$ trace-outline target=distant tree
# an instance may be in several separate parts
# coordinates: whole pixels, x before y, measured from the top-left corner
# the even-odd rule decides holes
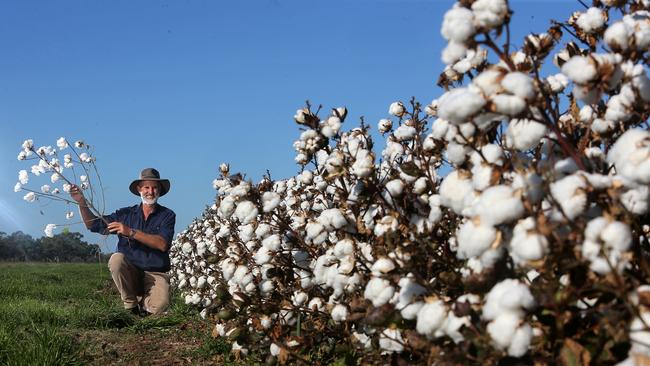
[[[7,260],[15,260],[21,257],[21,254],[24,254],[24,251],[20,250],[21,248],[17,247],[14,242],[10,240],[10,239],[5,232],[0,232],[0,258]]]
[[[31,236],[20,231],[7,235],[3,232],[0,236],[0,259],[5,260],[29,260],[29,252],[34,245],[35,241]]]
[[[95,244],[90,244],[82,240],[82,234],[65,230],[60,234],[55,235],[52,237],[43,237],[39,239],[35,239],[30,236],[19,231],[8,235],[4,232],[0,232],[0,261],[50,261],[73,262],[85,262],[94,261],[101,252],[99,245]]]
[[[43,260],[69,262],[90,261],[94,259],[100,251],[99,246],[95,244],[91,245],[82,240],[82,234],[75,232],[64,231],[60,234],[57,234],[52,237],[43,237],[38,240],[40,246],[40,250]]]

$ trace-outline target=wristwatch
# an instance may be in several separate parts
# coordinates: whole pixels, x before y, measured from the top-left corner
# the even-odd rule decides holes
[[[134,237],[136,234],[136,230],[134,229],[130,229],[130,232],[128,236],[130,238],[134,238]]]

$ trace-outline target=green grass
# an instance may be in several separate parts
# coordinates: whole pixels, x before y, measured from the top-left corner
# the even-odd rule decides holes
[[[210,324],[200,319],[196,310],[184,304],[179,296],[172,296],[172,303],[168,315],[139,318],[124,310],[105,264],[0,263],[0,365],[58,365],[156,363],[161,364],[172,363],[176,357],[191,358],[192,364],[217,363],[228,362],[229,343],[219,340],[210,338]],[[179,348],[170,350],[166,345],[169,339],[174,339]],[[151,362],[151,355],[143,354],[150,351],[160,358]]]

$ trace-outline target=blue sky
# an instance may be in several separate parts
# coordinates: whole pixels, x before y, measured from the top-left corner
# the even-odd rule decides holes
[[[172,191],[159,202],[177,212],[176,232],[180,232],[215,199],[211,183],[218,174],[218,165],[224,161],[256,182],[269,170],[276,180],[297,173],[292,143],[300,133],[291,116],[308,100],[326,109],[346,105],[350,113],[343,128],[357,127],[361,116],[374,128],[378,119],[387,117],[389,103],[414,97],[425,104],[442,94],[435,82],[443,68],[439,55],[445,44],[439,32],[443,15],[454,1],[432,0],[285,1],[281,0],[236,1],[86,1],[4,1],[0,3],[0,230],[9,233],[19,230],[39,238],[46,223],[66,224],[64,204],[43,202],[28,205],[13,189],[20,169],[29,169],[29,165],[16,159],[22,141],[31,137],[37,146],[54,145],[61,135],[71,140],[82,139],[93,146],[105,188],[107,212],[139,202],[126,188],[142,168],[152,166],[172,181]],[[565,19],[582,5],[572,0],[514,0],[513,42],[520,45],[524,33],[545,31],[551,17]],[[86,240],[112,251],[116,240],[88,233],[80,223],[69,227],[84,234]]]

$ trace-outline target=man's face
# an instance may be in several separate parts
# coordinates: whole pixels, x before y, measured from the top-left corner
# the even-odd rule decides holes
[[[158,198],[160,194],[160,186],[159,182],[155,181],[141,181],[138,187],[138,190],[142,199],[143,203],[151,205],[156,203]]]

